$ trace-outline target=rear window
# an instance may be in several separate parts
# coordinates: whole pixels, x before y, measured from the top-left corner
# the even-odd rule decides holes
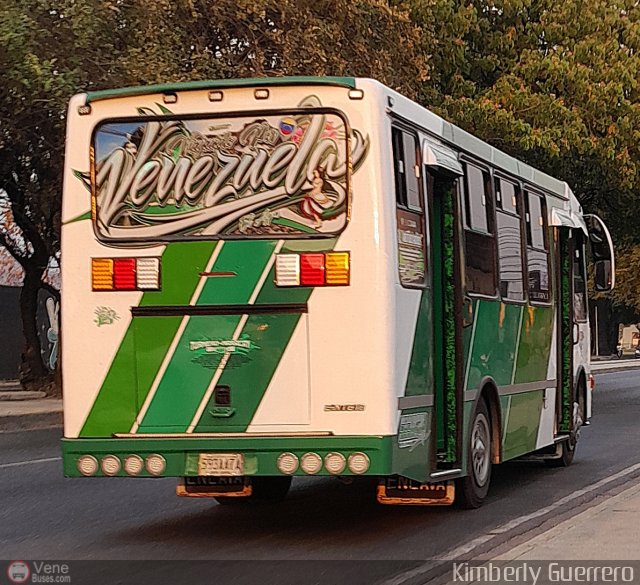
[[[343,230],[348,220],[350,168],[358,165],[366,154],[368,143],[357,130],[351,133],[352,155],[348,161],[348,126],[343,114],[333,110],[304,109],[286,112],[218,117],[192,117],[152,116],[104,121],[93,133],[92,193],[94,200],[96,234],[103,241],[159,241],[192,239],[330,236]]]

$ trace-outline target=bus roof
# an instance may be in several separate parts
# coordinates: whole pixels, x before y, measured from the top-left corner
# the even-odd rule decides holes
[[[102,90],[91,92],[87,92],[86,103],[113,98],[126,97],[156,93],[210,89],[238,88],[247,87],[264,87],[286,85],[320,85],[344,87],[350,89],[356,89],[356,79],[351,77],[332,77],[296,76],[294,77],[279,77],[209,80],[193,81],[130,87],[108,90]]]

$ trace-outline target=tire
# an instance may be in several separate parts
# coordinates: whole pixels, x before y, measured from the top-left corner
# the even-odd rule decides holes
[[[577,390],[577,401],[574,401],[573,417],[574,417],[573,429],[568,440],[561,443],[561,456],[558,458],[544,460],[547,466],[556,468],[563,467],[568,467],[573,461],[578,442],[580,436],[580,432],[584,419],[585,408],[584,401],[585,392],[584,391],[584,385],[581,381]]]
[[[218,503],[224,505],[232,505],[253,502],[276,502],[284,500],[288,493],[292,480],[292,476],[277,476],[273,477],[252,477],[252,492],[251,496],[245,497],[231,497],[219,496],[215,498]]]
[[[488,494],[491,477],[492,465],[492,443],[491,420],[487,404],[482,397],[476,406],[469,433],[467,475],[457,480],[456,489],[456,501],[462,508],[471,509],[480,507]]]

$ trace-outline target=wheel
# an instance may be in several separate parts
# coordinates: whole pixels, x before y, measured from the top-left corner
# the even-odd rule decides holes
[[[251,496],[245,497],[235,497],[219,496],[215,498],[218,503],[224,505],[231,505],[257,501],[264,502],[273,502],[285,500],[292,481],[292,476],[278,476],[276,477],[253,477],[251,481],[252,487],[252,492]]]
[[[457,480],[456,493],[457,502],[464,508],[470,509],[479,507],[487,496],[489,489],[492,467],[492,444],[491,421],[486,401],[482,397],[478,403],[473,417],[469,436],[468,455],[468,464],[467,475],[463,478]]]
[[[581,382],[577,391],[577,400],[573,404],[573,427],[568,440],[561,442],[561,456],[558,458],[544,460],[549,467],[568,467],[573,461],[584,419],[585,408],[584,401],[584,386]]]

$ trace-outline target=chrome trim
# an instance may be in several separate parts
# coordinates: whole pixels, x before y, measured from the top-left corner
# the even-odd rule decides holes
[[[334,436],[333,432],[327,431],[325,432],[261,432],[243,433],[239,432],[233,433],[145,433],[136,434],[130,433],[115,433],[112,438],[133,439],[183,438],[254,438],[269,437],[273,438],[320,437]]]
[[[430,479],[445,479],[445,478],[457,476],[462,473],[462,469],[453,469],[449,470],[446,470],[434,472],[430,474]]]
[[[468,390],[464,392],[464,402],[471,401],[475,400],[476,396],[477,396],[478,390],[476,389],[472,389],[474,390]]]
[[[402,410],[407,409],[421,407],[429,407],[434,405],[434,395],[419,395],[417,396],[407,396],[398,398],[398,410]]]
[[[544,380],[532,382],[517,384],[501,386],[497,389],[500,396],[509,395],[547,389],[547,388],[556,387],[557,382],[554,378],[550,380]]]

